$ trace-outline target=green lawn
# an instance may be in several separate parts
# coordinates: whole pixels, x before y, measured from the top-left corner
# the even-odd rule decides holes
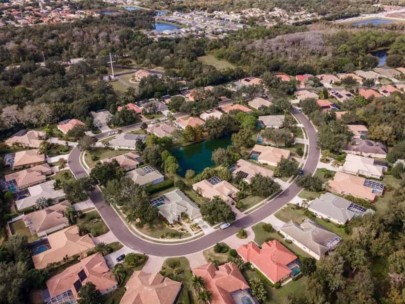
[[[51,144],[49,149],[45,152],[48,157],[52,157],[60,155],[67,154],[71,151],[71,147],[67,146],[68,145]]]
[[[212,247],[203,251],[204,258],[205,258],[207,262],[210,262],[215,260],[219,262],[219,264],[223,264],[227,262],[229,257],[228,252],[226,253],[217,253],[214,251],[214,247]]]
[[[124,154],[129,152],[126,150],[117,150],[106,148],[98,148],[93,150],[85,152],[85,161],[87,165],[91,168],[95,167],[96,163],[100,160],[101,160],[117,156]]]
[[[333,178],[333,177],[336,173],[327,169],[323,168],[316,169],[315,176],[320,178],[323,182],[325,182]]]
[[[303,199],[311,201],[317,198],[321,195],[321,193],[309,191],[308,190],[304,190],[300,192],[299,197]]]
[[[210,54],[204,56],[198,57],[198,61],[202,62],[204,64],[214,66],[216,69],[221,70],[231,69],[235,68],[235,66],[229,62],[225,60],[217,59],[214,55]]]
[[[57,172],[54,177],[54,179],[58,181],[62,184],[64,182],[69,181],[74,179],[73,175],[70,170],[63,170],[58,172]]]
[[[207,200],[205,199],[197,193],[192,189],[190,188],[182,191],[194,202],[199,206],[201,206],[206,203],[207,203]]]
[[[165,223],[161,220],[157,220],[155,224],[151,226],[147,224],[142,227],[143,228],[138,228],[141,232],[151,237],[156,238],[161,238],[170,239],[175,238],[179,239],[184,238],[191,236],[187,231],[180,231],[176,229],[171,228]]]
[[[106,233],[110,231],[103,221],[97,211],[91,211],[93,212],[86,213],[81,216],[83,217],[78,218],[77,223],[77,224],[80,228],[80,229],[92,234],[92,236],[96,237]]]
[[[38,239],[39,238],[35,235],[32,235],[29,230],[25,225],[22,219],[21,219],[10,224],[10,229],[12,234],[15,235],[15,234],[27,237],[29,242],[32,242]]]
[[[243,207],[238,210],[243,211],[244,211],[250,208],[251,208],[259,203],[264,199],[263,197],[255,196],[249,196],[241,200]]]
[[[274,239],[279,241],[286,247],[296,254],[297,256],[302,257],[310,257],[310,255],[303,251],[299,248],[293,244],[291,243],[286,242],[280,234],[274,231],[272,232],[268,232],[263,229],[263,224],[265,224],[261,222],[252,227],[253,230],[255,234],[255,238],[254,241],[259,245],[260,245],[265,242],[270,240],[274,240]]]
[[[335,233],[341,237],[345,239],[349,237],[349,236],[346,232],[344,227],[339,226],[332,223],[316,217],[314,215],[302,208],[298,209],[293,205],[288,205],[276,213],[275,216],[281,220],[287,222],[291,220],[298,223],[302,223],[306,218],[309,218],[321,226]]]

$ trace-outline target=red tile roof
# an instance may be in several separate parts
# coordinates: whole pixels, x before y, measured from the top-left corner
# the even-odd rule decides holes
[[[116,109],[119,111],[120,111],[124,108],[122,107],[126,107],[127,110],[131,110],[139,114],[142,112],[141,108],[140,108],[136,105],[132,103],[129,103],[124,106],[120,106]]]

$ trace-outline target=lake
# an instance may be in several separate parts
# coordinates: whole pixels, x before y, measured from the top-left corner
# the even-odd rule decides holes
[[[396,20],[381,18],[372,18],[370,19],[366,19],[358,21],[352,23],[352,26],[358,27],[371,25],[375,26],[379,26],[387,24],[399,22]]]
[[[387,57],[388,55],[387,51],[383,50],[379,51],[373,52],[371,54],[376,57],[377,57],[379,61],[378,66],[378,67],[385,66]]]
[[[173,149],[171,153],[177,158],[180,168],[177,172],[183,177],[188,169],[194,170],[196,174],[200,173],[207,167],[211,167],[215,165],[211,160],[213,151],[219,148],[225,148],[231,145],[231,137],[225,137],[227,138],[209,140],[186,146]]]
[[[173,30],[180,29],[181,27],[177,25],[167,23],[163,22],[155,22],[155,30],[158,32],[162,32],[168,30]]]

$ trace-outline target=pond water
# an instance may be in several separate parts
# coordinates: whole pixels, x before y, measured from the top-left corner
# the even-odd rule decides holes
[[[161,22],[155,22],[155,30],[158,32],[162,32],[168,30],[173,30],[180,29],[181,27],[177,25]]]
[[[211,159],[213,151],[219,148],[225,148],[231,145],[231,140],[230,136],[225,138],[219,139],[209,140],[194,144],[183,147],[175,148],[170,152],[177,158],[180,168],[177,172],[183,177],[188,169],[194,170],[197,174],[202,172],[206,167],[211,167],[215,165]]]
[[[374,18],[370,19],[366,19],[358,21],[352,23],[352,25],[358,27],[371,25],[375,26],[379,26],[392,23],[399,22],[396,20],[394,20],[382,18]]]
[[[382,51],[378,51],[370,53],[374,56],[377,57],[379,61],[378,66],[378,67],[385,66],[387,57],[388,55],[387,51],[383,50]]]

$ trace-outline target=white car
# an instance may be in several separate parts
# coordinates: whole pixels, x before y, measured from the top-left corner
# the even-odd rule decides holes
[[[222,230],[226,229],[226,228],[230,227],[231,224],[229,223],[224,223],[222,224],[221,224],[219,228]]]

